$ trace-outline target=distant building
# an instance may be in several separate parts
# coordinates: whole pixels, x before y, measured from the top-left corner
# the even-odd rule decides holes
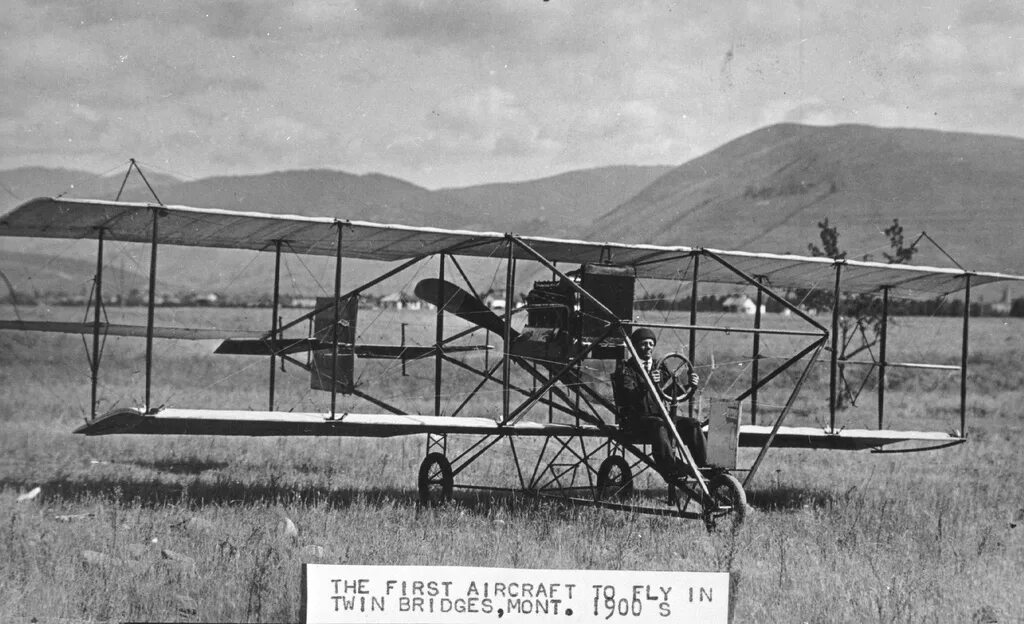
[[[316,297],[294,296],[287,296],[282,298],[282,303],[280,304],[284,307],[293,308],[315,308],[316,304]]]
[[[188,305],[201,306],[217,306],[221,298],[215,293],[194,293],[182,298],[182,302]]]
[[[757,311],[757,305],[751,298],[744,295],[731,295],[722,302],[723,310],[730,312],[739,312],[752,315]],[[762,304],[760,313],[765,314],[766,307]]]
[[[506,296],[504,291],[497,291],[493,290],[484,295],[483,302],[487,307],[493,310],[503,310],[506,308],[507,304]]]
[[[421,300],[403,291],[401,292],[393,293],[385,296],[380,299],[380,306],[386,309],[407,310],[419,310],[423,308]]]
[[[991,304],[991,314],[1005,316],[1010,314],[1012,307],[1012,301],[1010,289],[1008,287],[1004,289],[1001,301]]]

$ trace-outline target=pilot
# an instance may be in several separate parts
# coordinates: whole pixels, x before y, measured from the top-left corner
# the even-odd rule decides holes
[[[619,422],[624,431],[637,434],[644,442],[652,444],[654,459],[659,470],[664,475],[675,478],[686,476],[688,472],[685,461],[676,458],[673,452],[673,438],[655,398],[644,381],[641,366],[647,370],[655,385],[664,388],[671,388],[678,383],[663,362],[655,360],[654,353],[656,338],[653,331],[648,328],[638,328],[631,334],[631,340],[640,358],[620,361],[613,376],[613,389],[619,413]],[[681,438],[686,445],[698,467],[706,465],[706,443],[699,421],[689,417],[675,417],[674,422]],[[699,376],[692,371],[683,386],[674,388],[688,395],[699,384]]]

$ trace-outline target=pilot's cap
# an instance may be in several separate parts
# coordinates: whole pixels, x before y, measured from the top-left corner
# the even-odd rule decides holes
[[[653,340],[656,346],[657,340],[654,333],[650,328],[642,327],[633,331],[631,335],[631,340],[634,345],[640,344],[643,340],[648,339]]]

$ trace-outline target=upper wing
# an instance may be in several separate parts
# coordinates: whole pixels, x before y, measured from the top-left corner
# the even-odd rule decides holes
[[[154,214],[159,218],[158,237],[159,244],[259,250],[272,250],[278,240],[285,244],[285,249],[293,253],[332,256],[338,255],[338,227],[341,227],[341,257],[394,261],[442,253],[466,256],[505,258],[510,238],[506,234],[384,224],[371,222],[138,203],[55,198],[42,198],[28,201],[0,219],[0,236],[67,238],[97,238],[101,230],[105,239],[146,243],[152,240]],[[693,279],[691,257],[696,252],[714,255],[719,261],[703,263],[696,278],[706,283],[747,284],[737,271],[764,279],[766,284],[779,289],[820,288],[833,282],[836,264],[842,264],[843,291],[868,294],[887,286],[893,296],[934,297],[964,289],[969,274],[973,286],[1001,280],[1024,281],[1024,277],[999,273],[902,265],[790,255],[702,249],[690,247],[581,241],[538,237],[518,237],[520,241],[551,262],[578,264],[603,261],[633,267],[638,277],[687,281]],[[512,246],[516,258],[532,259],[532,254],[521,245]]]

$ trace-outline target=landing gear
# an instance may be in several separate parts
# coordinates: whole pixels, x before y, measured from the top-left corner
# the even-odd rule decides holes
[[[451,464],[442,453],[434,452],[426,456],[420,466],[418,477],[418,485],[420,504],[431,507],[441,505],[452,499],[453,489],[453,472]]]
[[[703,506],[703,518],[708,531],[724,530],[735,531],[745,519],[748,509],[745,492],[739,480],[731,474],[723,472],[717,472],[710,475],[707,482],[711,497],[709,504]]]
[[[610,455],[600,465],[597,476],[597,490],[601,499],[626,499],[632,497],[634,493],[633,474],[628,462],[622,455]]]

